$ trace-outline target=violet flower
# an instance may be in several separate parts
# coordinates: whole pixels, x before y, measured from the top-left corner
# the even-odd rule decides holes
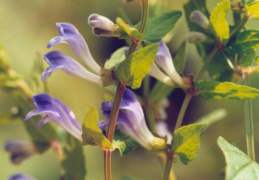
[[[177,84],[180,86],[184,86],[185,84],[184,80],[183,79],[177,72],[174,66],[172,58],[168,49],[165,43],[161,40],[160,42],[159,40],[159,48],[157,54],[156,53],[155,63],[152,64],[151,69],[148,74],[153,77],[166,84],[173,87]],[[160,67],[164,72],[163,72],[158,68]]]
[[[74,114],[69,108],[56,98],[52,98],[50,95],[46,94],[40,94],[33,96],[34,105],[37,107],[26,115],[25,120],[27,120],[34,116],[41,114],[45,114],[45,115],[38,123],[37,127],[40,127],[46,123],[50,121],[51,121],[58,125],[62,127],[79,140],[82,141],[82,136],[81,138],[82,133],[82,129],[81,125],[76,118]]]
[[[7,141],[4,145],[5,152],[6,151],[10,153],[10,158],[13,164],[19,164],[24,160],[28,158],[37,153],[36,149],[33,143],[29,141],[21,140],[10,140],[12,141]]]
[[[11,175],[13,176],[8,177],[8,180],[34,180],[36,179],[29,176],[21,173],[17,173],[15,174]]]
[[[197,10],[193,11],[190,15],[190,19],[193,23],[194,22],[206,30],[209,28],[210,24],[209,20],[208,19],[201,11]]]
[[[117,121],[117,125],[120,130],[134,139],[141,145],[147,149],[150,150],[167,148],[164,140],[159,138],[154,137],[147,127],[144,116],[142,108],[140,104],[137,100],[133,92],[129,90],[125,90],[120,106],[120,109]],[[110,116],[113,104],[113,101],[107,101],[102,103],[102,111],[106,118],[107,119],[99,122],[99,126],[102,130],[108,127],[109,121]]]
[[[42,77],[43,82],[50,76],[52,72],[58,69],[61,69],[70,75],[75,76],[86,79],[90,81],[98,84],[102,84],[101,76],[101,68],[96,62],[93,58],[85,41],[83,37],[73,25],[68,23],[56,23],[58,28],[60,36],[54,37],[56,38],[51,39],[47,47],[50,48],[54,46],[59,43],[68,43],[72,50],[86,65],[91,71],[84,68],[84,67],[71,57],[65,55],[61,52],[57,51],[52,51],[42,56],[50,66],[43,72]]]

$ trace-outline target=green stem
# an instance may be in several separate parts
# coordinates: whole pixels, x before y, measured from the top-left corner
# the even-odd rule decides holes
[[[197,81],[201,79],[203,75],[207,70],[210,64],[215,57],[221,50],[222,49],[217,46],[215,46],[211,53],[210,53],[204,61],[204,64],[203,65],[196,76],[195,75],[194,81]]]
[[[147,23],[149,8],[148,3],[149,5],[148,0],[142,0],[142,4],[141,19],[141,24],[139,28],[139,30],[142,34],[144,31]]]
[[[246,14],[245,15],[241,21],[239,21],[239,23],[231,32],[229,37],[230,37],[231,40],[244,26],[249,19],[251,17]]]
[[[254,138],[253,120],[252,111],[252,100],[250,99],[246,100],[244,102],[245,122],[246,128],[246,136],[247,152],[248,156],[254,161],[255,161],[255,155]],[[250,79],[249,75],[247,75],[245,80],[244,81],[244,85],[251,87],[250,86]]]
[[[164,170],[163,177],[162,179],[165,180],[169,180],[170,175],[173,161],[174,155],[173,151],[171,148],[169,151],[168,149],[167,155],[167,159]]]
[[[186,111],[190,101],[192,97],[192,95],[190,94],[186,94],[185,98],[182,105],[177,119],[174,131],[181,127],[182,122]]]
[[[111,142],[112,142],[116,125],[117,119],[119,112],[120,105],[126,86],[127,83],[118,83],[115,97],[113,107],[111,113],[109,124],[106,137]],[[110,180],[112,179],[111,172],[111,154],[112,152],[108,149],[104,151],[104,160],[105,178],[106,180]],[[143,33],[146,26],[147,21],[148,17],[148,0],[142,0],[142,9],[141,22],[139,31],[142,33]],[[132,38],[131,40],[131,44],[128,51],[127,56],[127,57],[133,53],[136,49],[139,43],[139,40]]]

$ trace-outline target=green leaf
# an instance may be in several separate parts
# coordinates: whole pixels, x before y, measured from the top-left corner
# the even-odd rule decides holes
[[[125,59],[115,70],[115,75],[116,79],[120,82],[127,83],[132,89],[136,89],[140,87],[142,81],[145,76],[149,71],[153,62],[154,62],[155,56],[158,49],[158,44],[156,43],[141,49],[135,52]]]
[[[128,154],[137,148],[139,145],[136,141],[129,136],[128,136],[120,131],[121,130],[116,129],[115,132],[114,136],[113,145],[114,148],[118,148],[120,152],[120,156],[122,157]]]
[[[196,83],[195,84],[199,91],[198,93],[203,95],[202,96],[206,99],[208,100],[217,99],[235,99],[240,100],[251,99],[259,96],[259,90],[254,88],[240,85],[233,84],[235,83],[225,82],[221,83],[216,81],[211,81],[207,80],[205,81],[200,81]]]
[[[223,119],[225,116],[226,118],[227,112],[225,109],[220,109],[222,108],[218,109],[217,109],[205,115],[199,119],[196,123],[202,123],[206,124],[206,128],[207,128],[216,122],[218,122],[218,121]]]
[[[157,42],[163,38],[174,26],[181,16],[183,14],[179,11],[171,11],[163,14],[161,16],[155,17],[148,19],[147,24],[145,30],[143,34],[143,38],[147,43],[152,42],[150,43]]]
[[[149,100],[154,102],[158,102],[163,99],[169,96],[174,89],[170,86],[167,85],[159,81],[157,81],[153,88],[152,89],[152,90],[149,96]]]
[[[186,45],[187,47],[186,41],[184,41],[175,53],[173,60],[175,68],[176,69],[178,73],[183,73],[184,67],[185,67],[186,53],[186,48],[187,50]]]
[[[243,51],[248,49],[248,50],[252,48],[254,49],[259,47],[259,31],[257,30],[248,30],[238,33],[237,37],[236,38],[235,44],[232,45],[235,52]]]
[[[219,137],[217,141],[218,144],[220,148],[224,154],[226,162],[226,175],[225,179],[228,180],[240,180],[245,179],[254,180],[259,179],[259,166],[256,162],[252,161],[249,157],[237,148],[232,145],[226,141],[223,137]]]
[[[86,175],[86,171],[85,158],[81,142],[76,139],[71,135],[67,133],[66,141],[64,146],[63,147],[63,154],[64,159],[61,164],[62,168],[62,170],[61,174],[63,180],[84,180]]]
[[[125,56],[124,51],[129,48],[126,47],[122,47],[120,48],[114,52],[109,60],[105,62],[104,68],[107,69],[113,70],[112,69],[117,67],[121,62],[123,62],[124,59],[125,61]]]
[[[179,156],[182,163],[186,164],[195,158],[198,150],[200,146],[200,136],[202,132],[203,132],[205,128],[205,124],[190,124],[192,125],[184,126],[183,126],[175,131],[173,136],[172,147],[173,150],[175,154],[176,154]]]
[[[229,38],[229,26],[226,20],[226,16],[228,11],[230,7],[230,3],[229,0],[225,0],[217,4],[217,7],[213,9],[213,10],[210,17],[210,21],[216,33],[216,35],[223,44],[226,44]]]
[[[250,15],[256,19],[259,19],[259,2],[257,2],[255,3],[250,5],[246,5],[245,8],[249,15]]]
[[[117,17],[116,22],[122,31],[123,31],[131,37],[133,37],[139,40],[141,40],[143,37],[142,33],[139,32],[136,28],[132,27],[121,19],[122,18],[118,18]]]
[[[225,81],[232,81],[233,77],[233,71],[229,66],[227,62],[226,56],[224,56],[224,52],[220,52],[211,63],[209,66],[208,71],[210,76],[213,80],[222,82]]]
[[[84,141],[83,144],[86,145],[97,145],[101,147],[105,147],[110,148],[112,149],[112,145],[110,141],[105,137],[100,129],[99,130],[98,123],[99,119],[97,110],[93,107],[89,107],[85,115],[84,120],[82,127],[83,132],[82,136]]]

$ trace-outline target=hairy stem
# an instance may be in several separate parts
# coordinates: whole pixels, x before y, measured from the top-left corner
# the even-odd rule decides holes
[[[141,24],[139,28],[139,30],[142,34],[144,31],[147,23],[148,15],[149,11],[148,0],[142,0],[142,4],[141,19]]]
[[[246,135],[247,153],[248,156],[254,161],[255,161],[255,155],[254,138],[253,120],[252,111],[252,100],[250,99],[244,101],[244,109],[245,117]],[[244,81],[243,80],[244,84],[245,85],[250,87],[250,79],[249,75],[247,75]]]

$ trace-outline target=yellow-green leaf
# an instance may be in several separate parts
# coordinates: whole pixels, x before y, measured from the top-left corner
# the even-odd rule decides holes
[[[257,2],[251,5],[246,5],[245,8],[249,15],[257,19],[259,19],[259,2]]]
[[[132,27],[121,19],[122,18],[118,18],[117,17],[116,22],[122,31],[123,31],[128,35],[131,37],[133,37],[137,39],[141,40],[143,36],[142,33],[139,32],[136,28]]]
[[[88,145],[97,145],[101,147],[107,147],[112,149],[112,145],[110,141],[105,137],[100,129],[99,130],[98,124],[99,118],[97,110],[93,107],[89,107],[85,115],[84,120],[82,127],[83,132],[82,136],[84,141],[83,144]]]
[[[156,53],[158,49],[158,45],[159,44],[155,43],[151,45],[141,49],[135,52],[124,60],[115,70],[115,75],[116,79],[120,82],[127,83],[131,88],[135,89],[140,87],[142,81],[145,76],[150,70],[151,66],[154,61]]]
[[[216,33],[216,35],[223,44],[226,44],[229,38],[229,26],[226,20],[226,16],[228,11],[230,7],[230,3],[229,0],[225,0],[217,4],[217,7],[213,9],[213,10],[210,17],[210,21]]]
[[[179,156],[182,163],[186,164],[195,158],[200,145],[200,136],[202,132],[203,132],[205,128],[205,124],[190,124],[192,125],[184,126],[183,126],[175,131],[173,136],[172,147],[173,150],[175,154],[176,154]]]
[[[200,81],[196,83],[195,84],[199,91],[205,99],[236,99],[240,100],[251,99],[259,96],[259,90],[254,88],[240,85],[233,84],[235,83],[225,82],[221,83],[216,81],[211,81],[207,80],[205,81]]]

